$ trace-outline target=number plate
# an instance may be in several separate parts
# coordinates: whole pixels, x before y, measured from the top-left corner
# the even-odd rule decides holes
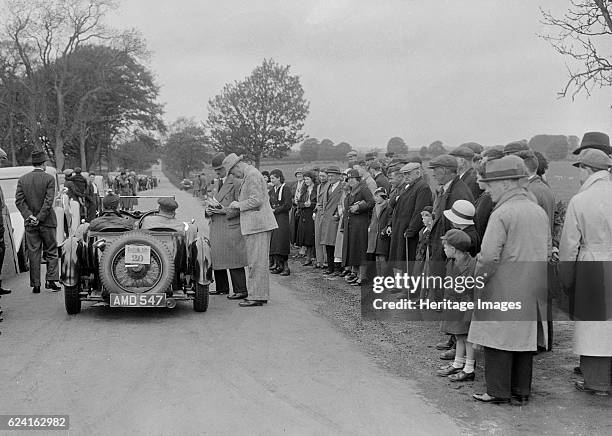
[[[166,294],[132,294],[126,293],[124,294],[110,294],[110,307],[166,307]]]
[[[142,245],[125,245],[125,265],[132,264],[150,264],[150,246]]]

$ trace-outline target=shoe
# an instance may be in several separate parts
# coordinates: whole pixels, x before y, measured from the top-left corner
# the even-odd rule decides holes
[[[335,275],[335,272],[333,271],[327,270],[323,272],[324,277],[325,276],[328,276]]]
[[[351,281],[357,278],[357,275],[351,272],[344,277],[347,282],[350,281]]]
[[[352,273],[348,270],[344,270],[338,275],[341,277],[345,277],[350,274]]]
[[[510,399],[508,399],[493,397],[487,394],[488,393],[484,393],[482,394],[474,394],[472,395],[475,400],[486,403],[497,404],[508,404],[510,403]]]
[[[512,402],[516,404],[517,405],[522,405],[528,403],[529,399],[529,395],[522,395],[512,394],[512,399],[511,397]]]
[[[240,308],[241,307],[252,307],[263,306],[264,303],[267,303],[267,300],[245,300],[239,303]]]
[[[353,276],[347,280],[345,281],[349,284],[351,284],[359,280],[358,276]],[[351,276],[346,276],[349,277]]]
[[[5,288],[0,287],[0,295],[6,295],[11,294],[12,291],[8,289],[3,289]]]
[[[40,286],[35,286],[32,288],[32,292],[36,294],[39,294],[40,292]]]
[[[454,344],[454,342],[451,335],[451,337],[446,341],[440,342],[435,345],[435,348],[438,350],[448,350],[452,348]]]
[[[302,266],[309,266],[313,264],[312,260],[309,260],[303,263],[302,262]]]
[[[209,295],[225,295],[229,294],[229,291],[219,291],[215,290],[213,291],[209,291]]]
[[[359,279],[350,283],[351,286],[362,286],[367,284],[367,281],[362,279]]]
[[[580,366],[575,366],[573,370],[574,374],[582,376],[582,371]]]
[[[455,349],[450,349],[440,354],[439,358],[442,360],[454,360],[455,356]]]
[[[227,296],[227,299],[233,300],[246,299],[248,295],[248,293],[244,292],[240,292],[242,293],[238,293],[232,294]]]
[[[57,285],[58,284],[54,281],[46,281],[45,285],[45,289],[49,289],[55,292],[62,290],[62,287]]]
[[[600,396],[607,396],[610,394],[606,391],[602,391],[593,389],[586,387],[584,381],[576,381],[575,384],[575,388],[580,391],[589,393]]]
[[[275,268],[271,270],[270,269],[270,274],[280,274],[283,270],[283,268],[279,267],[277,267]]]
[[[448,379],[452,382],[474,381],[475,377],[475,372],[467,373],[466,373],[462,370],[456,374],[452,374],[448,376]]]
[[[278,275],[283,276],[288,276],[290,275],[290,271],[287,267],[287,269],[285,269]]]
[[[451,364],[444,368],[440,369],[436,371],[436,375],[441,376],[439,377],[444,377],[448,376],[462,372],[462,368],[456,368]]]

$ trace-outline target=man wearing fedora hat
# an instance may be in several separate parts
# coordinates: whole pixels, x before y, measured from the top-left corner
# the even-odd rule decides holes
[[[40,278],[41,250],[44,250],[45,258],[47,262],[46,280],[45,287],[54,291],[58,291],[62,288],[55,282],[59,280],[58,261],[58,251],[56,237],[57,222],[53,207],[55,192],[55,178],[45,172],[47,156],[44,151],[32,151],[32,159],[33,171],[22,176],[18,180],[15,197],[16,206],[24,218],[27,250],[30,267],[30,285],[34,293],[40,293]]]
[[[578,390],[593,393],[601,396],[612,394],[612,320],[612,284],[610,266],[612,262],[612,238],[610,232],[612,225],[612,182],[607,171],[612,165],[612,159],[601,149],[587,149],[581,153],[579,161],[573,165],[581,169],[580,178],[581,186],[579,192],[569,200],[559,248],[559,266],[560,276],[565,289],[570,292],[570,310],[574,321],[574,353],[580,356],[580,367],[585,382],[576,382],[575,386]]]
[[[230,287],[227,272],[229,270],[234,293],[226,298],[231,299],[243,299],[248,295],[245,271],[247,265],[246,248],[245,242],[240,229],[240,214],[238,210],[228,208],[231,202],[238,200],[238,196],[241,180],[228,173],[223,166],[223,161],[226,157],[225,153],[221,152],[214,156],[211,163],[217,177],[214,181],[212,197],[206,201],[205,215],[210,218],[210,236],[212,265],[216,283],[215,290],[210,292],[212,295],[223,294],[229,294]]]
[[[241,231],[245,241],[248,266],[248,281],[247,285],[249,294],[247,299],[240,303],[241,307],[261,306],[269,300],[269,254],[271,234],[278,226],[270,204],[267,184],[262,174],[254,167],[243,162],[241,157],[232,153],[223,160],[222,164],[226,171],[238,178],[244,179],[239,189],[238,200],[232,201],[229,205],[229,209],[238,209],[240,213],[240,223]]]
[[[612,154],[612,148],[610,145],[610,140],[608,135],[602,132],[586,132],[583,136],[580,146],[575,150],[573,152],[574,155],[580,155],[581,152],[588,149],[596,149],[601,151],[610,157]]]
[[[490,193],[495,206],[488,222],[477,261],[475,275],[484,278],[484,287],[475,290],[474,300],[488,302],[521,302],[521,311],[510,317],[505,317],[502,312],[484,309],[478,304],[474,310],[467,341],[484,346],[486,393],[473,395],[474,399],[486,403],[508,403],[513,399],[521,404],[528,401],[531,391],[533,356],[539,345],[545,347],[547,343],[546,319],[547,315],[547,273],[551,242],[549,221],[543,209],[530,198],[524,184],[527,173],[521,157],[509,155],[499,159],[486,162],[485,173],[481,181]]]

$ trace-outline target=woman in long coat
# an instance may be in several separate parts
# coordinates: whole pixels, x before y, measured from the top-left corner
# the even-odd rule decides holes
[[[272,274],[279,274],[283,276],[288,276],[290,272],[288,265],[288,257],[290,250],[290,234],[289,215],[292,205],[292,197],[291,190],[284,182],[284,176],[281,170],[275,169],[270,172],[270,179],[273,186],[269,191],[270,203],[274,213],[278,227],[272,231],[269,254],[274,258],[274,267],[271,271]]]
[[[297,227],[297,234],[296,245],[306,247],[306,262],[303,263],[303,266],[308,266],[313,264],[314,256],[314,226],[313,213],[316,206],[317,199],[316,184],[316,176],[309,171],[304,174],[304,183],[302,186],[302,191],[297,205],[298,209],[297,216],[298,220]]]
[[[363,182],[358,171],[352,168],[348,173],[348,183],[351,189],[347,195],[344,202],[344,213],[342,227],[344,235],[343,242],[343,261],[346,266],[350,266],[353,270],[352,274],[347,275],[346,279],[349,284],[355,282],[360,285],[366,281],[367,265],[368,230],[371,212],[375,205],[373,196],[371,191]]]

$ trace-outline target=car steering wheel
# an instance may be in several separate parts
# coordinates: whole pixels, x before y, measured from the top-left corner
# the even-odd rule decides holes
[[[157,215],[159,211],[157,210],[152,210],[142,214],[138,220],[135,226],[135,229],[141,229],[144,218],[148,216]]]

